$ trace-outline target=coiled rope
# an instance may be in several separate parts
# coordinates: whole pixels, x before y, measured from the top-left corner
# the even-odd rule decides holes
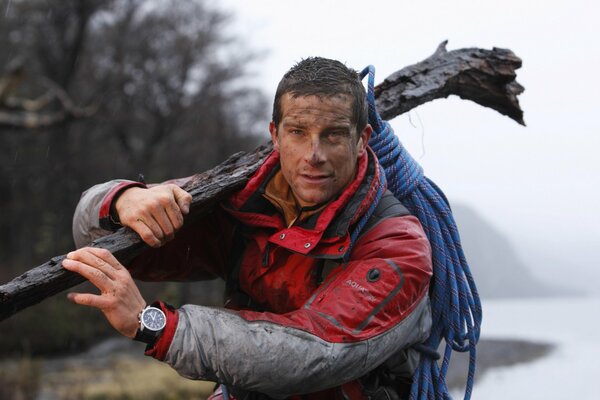
[[[433,274],[430,290],[433,323],[430,335],[424,344],[425,350],[421,350],[421,361],[414,375],[410,396],[410,400],[437,400],[450,399],[445,379],[451,357],[452,351],[465,352],[470,351],[469,366],[464,399],[470,399],[472,391],[476,360],[476,345],[479,340],[482,310],[478,293],[460,243],[459,234],[448,201],[443,193],[434,183],[424,176],[422,167],[412,158],[399,141],[389,123],[382,120],[376,110],[374,91],[375,68],[369,65],[360,74],[362,80],[368,73],[367,103],[369,108],[368,119],[373,129],[369,144],[376,154],[383,169],[388,183],[388,189],[419,219],[432,246]],[[435,356],[443,338],[446,342],[443,360],[439,366]],[[358,223],[352,236],[357,236],[362,228],[361,221]],[[378,193],[378,198],[374,202],[375,206],[382,193]]]

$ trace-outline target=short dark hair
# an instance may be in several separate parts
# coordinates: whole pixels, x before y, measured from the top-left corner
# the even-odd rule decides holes
[[[285,74],[278,85],[274,100],[272,119],[277,128],[282,118],[281,99],[284,94],[289,93],[295,97],[314,95],[321,97],[328,97],[340,94],[346,94],[350,96],[353,104],[352,121],[355,125],[359,134],[368,123],[368,112],[366,98],[366,92],[357,72],[339,61],[318,57],[310,57],[300,61]]]

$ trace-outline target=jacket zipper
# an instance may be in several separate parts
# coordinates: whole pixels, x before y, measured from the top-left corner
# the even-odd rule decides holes
[[[270,244],[271,243],[267,242],[263,256],[262,264],[265,268],[266,267],[268,266],[269,258]]]

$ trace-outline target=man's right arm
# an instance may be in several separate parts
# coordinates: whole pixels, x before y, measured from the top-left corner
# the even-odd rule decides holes
[[[97,185],[84,192],[76,209],[73,222],[73,232],[76,245],[79,248],[102,236],[108,235],[123,226],[127,226],[136,232],[151,248],[136,258],[132,264],[127,266],[134,278],[148,281],[213,279],[218,276],[224,277],[229,252],[227,246],[234,229],[222,211],[218,209],[192,224],[184,226],[184,216],[188,213],[191,202],[191,195],[179,187],[190,178],[183,178],[158,185],[146,185],[142,183],[123,180],[116,180]]]
[[[143,183],[126,180],[115,180],[104,183],[95,185],[84,192],[81,197],[74,214],[72,227],[75,244],[77,248],[81,248],[96,239],[114,232],[121,227],[110,217],[110,208],[114,199],[125,190],[132,187],[146,187]]]
[[[188,177],[162,184],[147,186],[143,183],[124,180],[115,180],[92,187],[83,194],[75,212],[73,223],[73,235],[78,248],[90,242],[98,237],[103,236],[116,230],[121,226],[126,226],[138,233],[142,240],[152,247],[158,248],[174,238],[174,234],[183,226],[184,216],[188,213],[191,202],[191,195],[177,185],[186,182]]]

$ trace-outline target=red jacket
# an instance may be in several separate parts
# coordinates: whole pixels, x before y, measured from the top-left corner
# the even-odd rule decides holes
[[[410,215],[384,219],[362,235],[352,249],[348,263],[341,260],[349,247],[351,229],[372,203],[381,178],[375,157],[370,151],[359,160],[355,179],[341,194],[321,211],[298,225],[286,227],[281,214],[262,195],[267,182],[279,168],[279,155],[275,151],[249,181],[246,186],[219,209],[198,223],[184,227],[171,242],[159,249],[152,249],[136,259],[130,270],[135,278],[147,280],[182,280],[218,277],[234,279],[239,288],[253,300],[252,310],[230,301],[229,307],[239,310],[234,312],[199,306],[185,306],[177,310],[169,310],[168,324],[161,339],[146,353],[167,362],[186,377],[219,381],[232,387],[234,391],[255,391],[279,398],[306,393],[314,393],[308,398],[366,398],[360,378],[381,365],[397,366],[399,354],[412,359],[408,374],[413,372],[415,353],[405,349],[427,338],[431,323],[427,292],[432,270],[429,244],[417,219]],[[105,186],[101,202],[85,201],[86,197],[100,198],[99,190],[84,195],[78,209],[90,211],[99,210],[99,221],[106,221],[110,204],[117,190],[132,183],[122,182]],[[334,267],[319,286],[317,272],[325,262]],[[234,246],[239,234],[243,238],[244,246]],[[232,254],[233,250],[244,248],[243,254]]]

